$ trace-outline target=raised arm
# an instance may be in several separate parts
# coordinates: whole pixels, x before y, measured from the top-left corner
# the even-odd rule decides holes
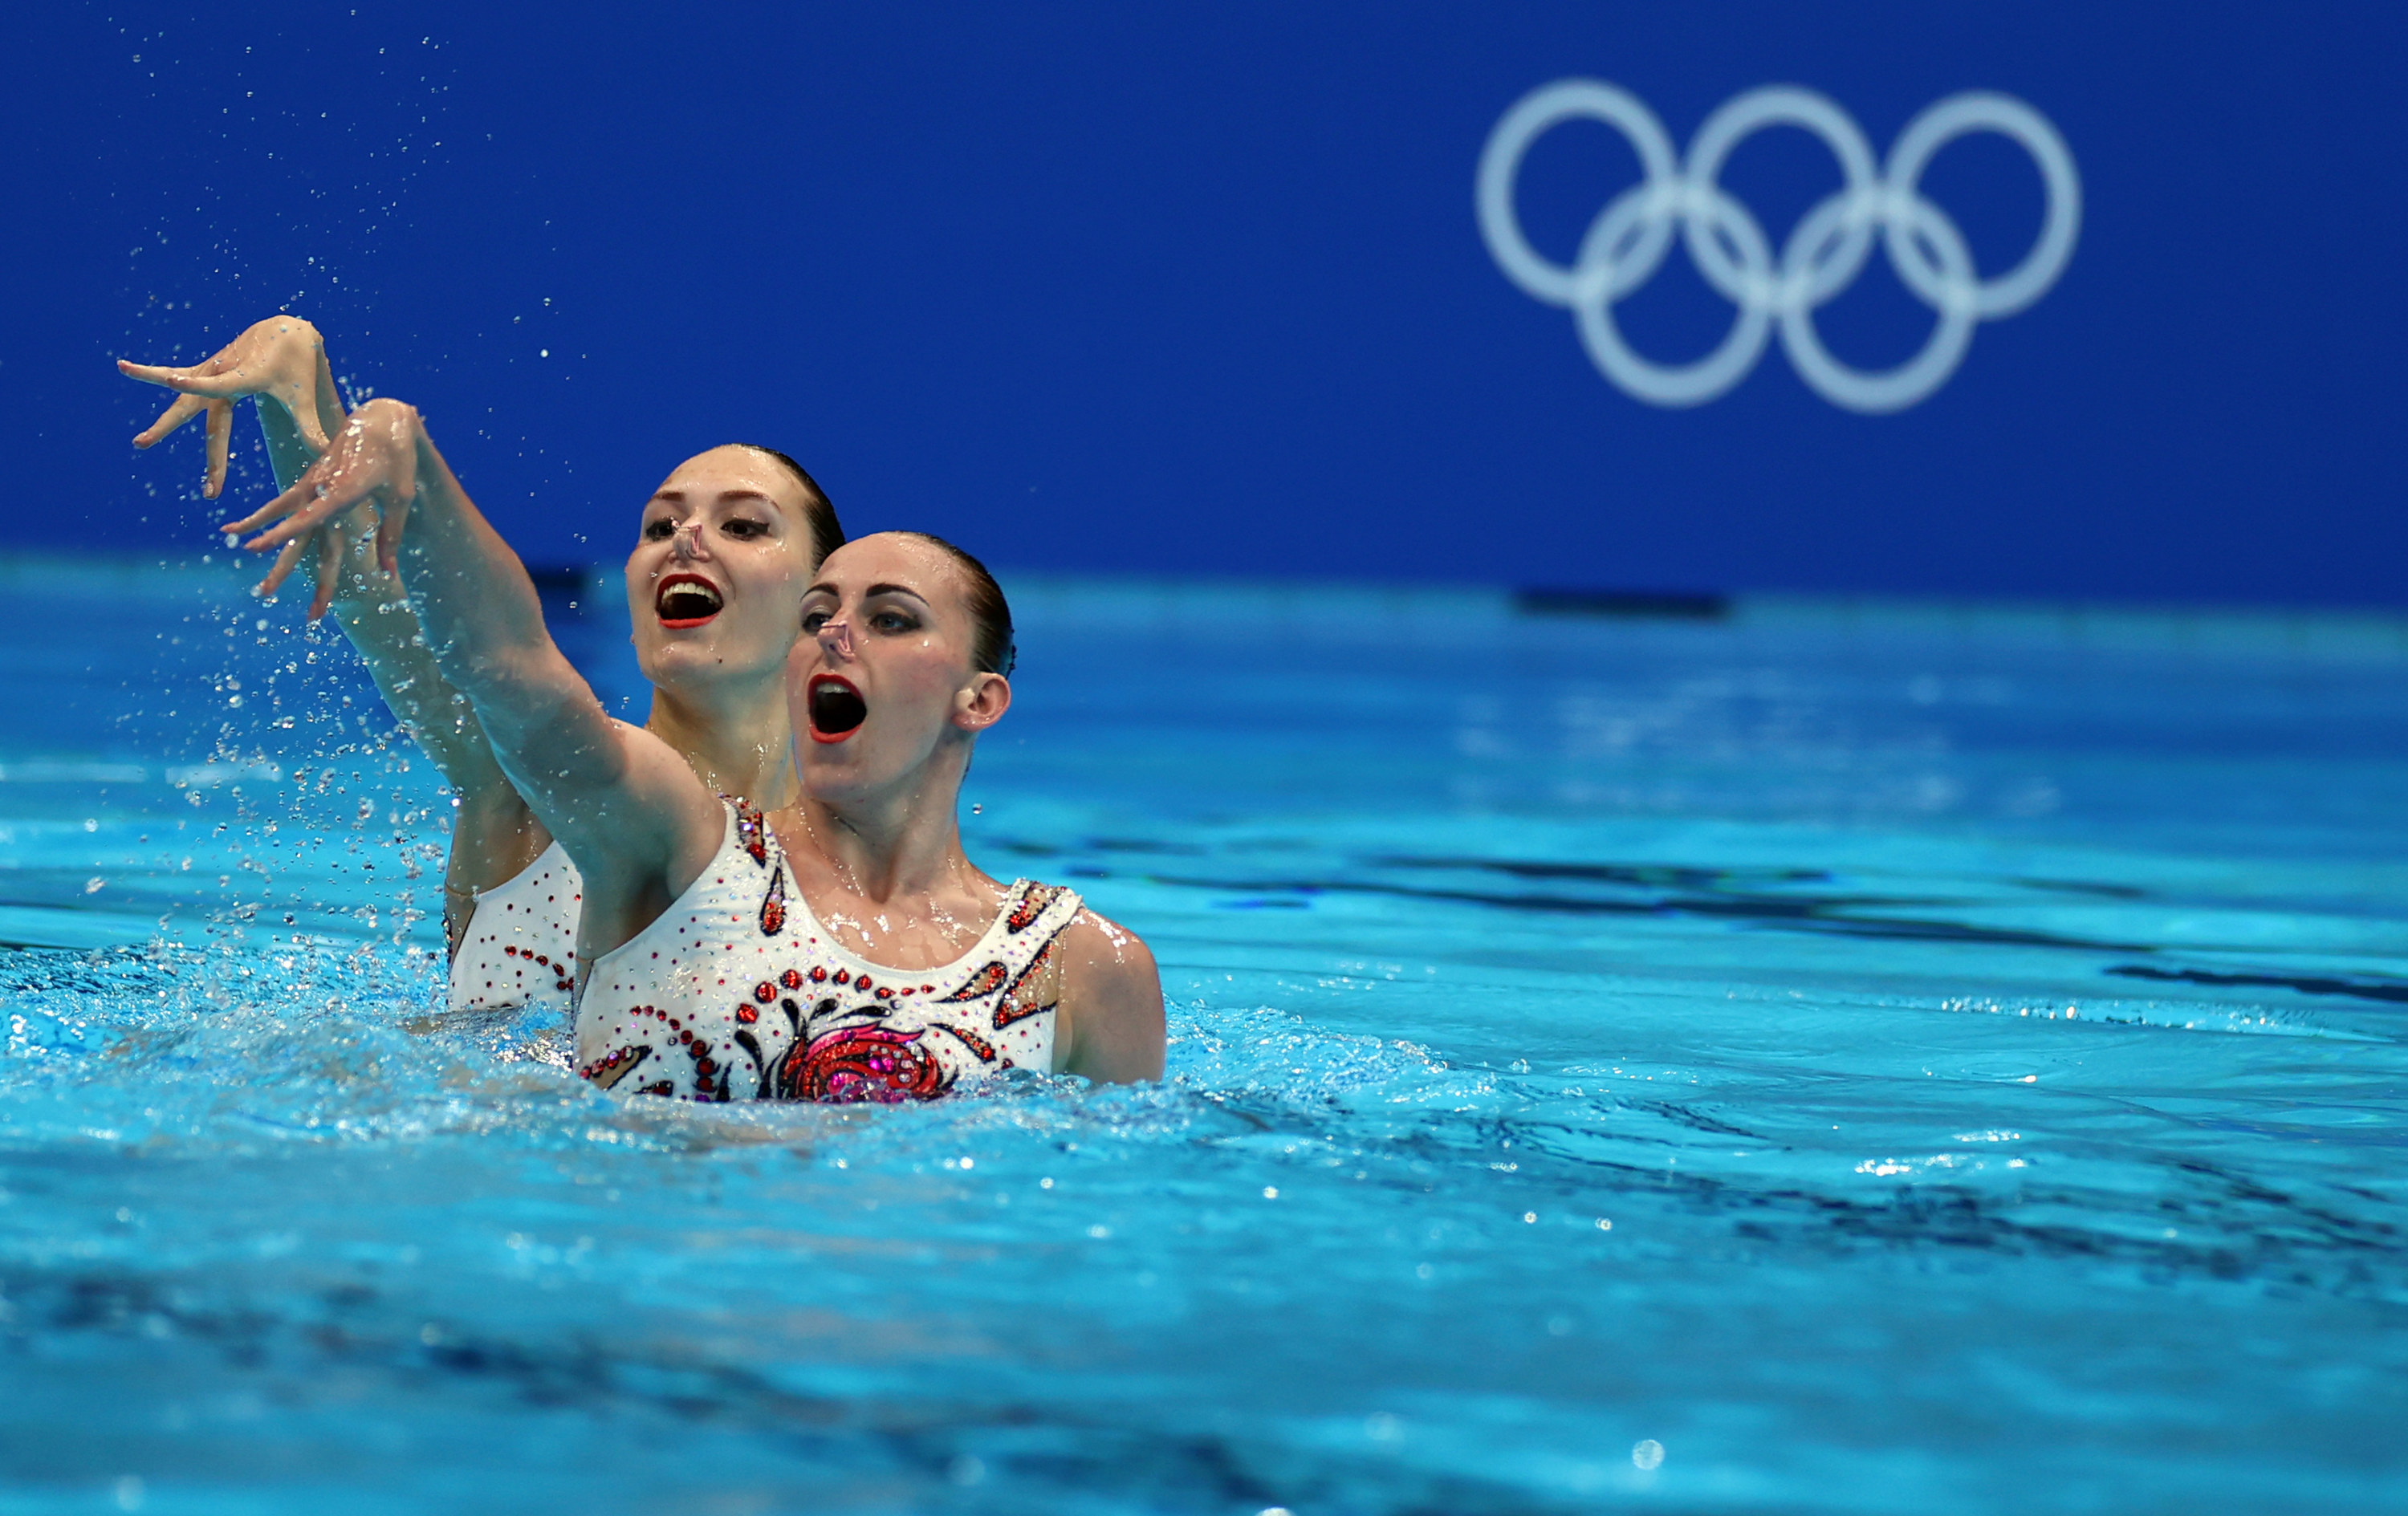
[[[312,614],[330,606],[394,715],[436,765],[458,799],[445,882],[447,935],[455,948],[473,911],[475,894],[506,881],[539,853],[548,838],[495,760],[467,700],[444,679],[397,576],[376,564],[373,510],[363,506],[322,536],[313,575],[317,590]],[[196,416],[206,416],[207,453],[203,495],[215,499],[224,487],[233,408],[246,396],[253,399],[279,488],[288,490],[324,451],[346,420],[322,336],[313,324],[283,314],[255,323],[212,358],[189,367],[118,364],[127,376],[178,392],[178,398],[134,443],[149,450]],[[289,573],[305,550],[295,543],[280,565]]]
[[[253,324],[220,352],[200,365],[182,367],[118,363],[125,375],[178,392],[178,399],[134,440],[136,448],[150,448],[197,415],[206,416],[208,461],[202,493],[215,499],[224,487],[233,408],[244,397],[253,398],[280,489],[288,489],[324,451],[346,419],[320,333],[297,316],[276,316]],[[342,551],[319,553],[312,619],[331,605],[349,639],[361,653],[389,707],[467,803],[485,790],[507,784],[466,701],[444,680],[397,578],[378,566],[366,529],[374,527],[373,511],[362,510],[343,520],[322,538]],[[296,544],[280,565],[289,574],[307,548]]]
[[[585,877],[588,959],[624,939],[669,904],[709,862],[724,837],[722,809],[677,752],[644,730],[613,720],[549,636],[535,590],[515,554],[481,516],[437,450],[412,407],[380,398],[353,412],[327,453],[267,507],[226,529],[246,532],[276,522],[249,545],[254,551],[283,549],[262,590],[272,591],[298,564],[293,548],[336,529],[356,507],[372,506],[379,515],[378,559],[388,571],[397,567],[417,608],[426,645],[445,679],[467,698],[496,762],[537,817],[564,845]]]

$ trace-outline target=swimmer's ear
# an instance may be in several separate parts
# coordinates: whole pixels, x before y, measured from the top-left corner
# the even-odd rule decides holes
[[[1008,711],[1011,697],[1010,682],[1003,675],[981,672],[975,674],[954,695],[952,722],[957,728],[975,733],[994,724]]]

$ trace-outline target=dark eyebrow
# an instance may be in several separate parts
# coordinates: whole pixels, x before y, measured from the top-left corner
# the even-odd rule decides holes
[[[906,586],[886,582],[871,584],[864,593],[864,599],[886,594],[904,594],[927,605],[925,598],[920,593]],[[824,593],[841,599],[841,592],[838,586],[827,581],[819,581],[807,588],[806,594]]]
[[[761,492],[751,490],[733,490],[720,493],[715,498],[721,503],[735,501],[754,501],[776,507],[778,501]],[[665,502],[682,504],[688,499],[683,491],[663,489],[655,493],[647,503]]]

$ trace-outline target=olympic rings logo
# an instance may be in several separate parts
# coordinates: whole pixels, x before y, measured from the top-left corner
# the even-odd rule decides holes
[[[1583,343],[1603,375],[1634,398],[1665,408],[1700,405],[1725,394],[1756,366],[1777,320],[1784,351],[1806,384],[1837,406],[1873,414],[1914,407],[1942,385],[1966,355],[1976,322],[2009,316],[2037,301],[2059,277],[2072,253],[2080,219],[2080,187],[2071,155],[2053,124],[2027,104],[2000,93],[1966,92],[1936,102],[1909,122],[1878,169],[1862,131],[1834,102],[1809,90],[1783,85],[1751,90],[1725,103],[1701,125],[1682,164],[1656,115],[1628,91],[1594,79],[1565,79],[1538,88],[1509,109],[1490,134],[1478,168],[1475,206],[1485,243],[1509,279],[1538,301],[1572,310]],[[2029,152],[2044,181],[2047,207],[2036,243],[2016,266],[1993,279],[1980,279],[1958,226],[1919,191],[1920,179],[1938,150],[1959,136],[1985,130],[2004,135]],[[1610,201],[1591,223],[1570,268],[1542,258],[1525,238],[1512,204],[1517,173],[1531,144],[1555,125],[1588,119],[1618,130],[1637,151],[1645,178]],[[1775,260],[1759,222],[1716,182],[1728,156],[1748,136],[1775,125],[1799,126],[1823,140],[1837,160],[1844,184],[1800,219]],[[1853,283],[1870,258],[1876,231],[1903,284],[1939,316],[1928,341],[1917,355],[1889,371],[1859,371],[1833,358],[1817,333],[1813,313]],[[1612,307],[1650,279],[1667,258],[1675,228],[1706,282],[1739,308],[1727,336],[1701,361],[1683,365],[1657,365],[1634,352],[1617,327]]]

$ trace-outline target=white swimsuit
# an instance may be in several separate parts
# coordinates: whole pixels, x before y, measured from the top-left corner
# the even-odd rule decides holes
[[[759,1098],[888,1102],[931,1098],[1008,1068],[1052,1070],[1056,1004],[1040,996],[1054,946],[1082,907],[1068,889],[1018,880],[992,924],[968,953],[939,968],[905,970],[870,963],[839,944],[791,886],[782,850],[756,811],[729,805],[724,841],[710,864],[672,907],[631,940],[595,960],[577,1016],[577,1062],[583,1076],[604,1086],[706,1101]]]
[[[448,1005],[452,1011],[527,1007],[567,1012],[574,997],[577,935],[581,912],[581,876],[556,840],[520,873],[491,891],[480,892],[450,972]]]

